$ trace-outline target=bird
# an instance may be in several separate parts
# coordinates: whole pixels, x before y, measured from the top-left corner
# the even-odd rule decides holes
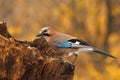
[[[102,54],[108,56],[112,58],[116,58],[116,57],[112,55],[105,51],[97,49],[98,48],[93,47],[87,42],[77,38],[78,37],[74,37],[74,36],[62,33],[59,32],[54,29],[56,28],[50,27],[45,27],[43,28],[42,28],[40,32],[36,35],[36,37],[40,37],[43,36],[46,40],[52,47],[58,51],[60,51],[60,52],[68,54],[68,55],[62,58],[68,57],[74,55],[75,57],[74,61],[71,63],[75,63],[79,55],[82,53],[90,52],[90,53],[94,52]]]

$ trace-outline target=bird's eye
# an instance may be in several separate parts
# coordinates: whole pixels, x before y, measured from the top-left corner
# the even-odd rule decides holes
[[[45,32],[47,32],[46,28],[44,31]]]

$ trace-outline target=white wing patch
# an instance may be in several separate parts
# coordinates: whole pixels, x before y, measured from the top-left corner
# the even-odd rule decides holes
[[[75,39],[70,39],[72,40],[68,40],[71,45],[71,47],[79,48],[82,47],[83,48],[84,47],[91,46],[86,42],[81,40]]]
[[[69,42],[71,45],[71,47],[80,48],[87,47],[89,45],[81,45],[81,42],[77,41],[75,42]]]
[[[80,42],[78,41],[74,42],[75,43],[72,42],[68,42],[72,44],[80,45]]]
[[[80,45],[80,43],[81,42],[77,41],[73,44],[77,44]]]
[[[70,43],[72,47],[81,47],[82,45],[81,46],[79,41],[75,41],[77,42],[72,43],[74,42],[68,42]]]

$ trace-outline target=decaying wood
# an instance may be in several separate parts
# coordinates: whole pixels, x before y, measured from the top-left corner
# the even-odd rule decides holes
[[[74,70],[74,66],[67,62],[65,62],[61,59],[57,58],[52,58],[56,56],[61,56],[60,53],[52,49],[43,38],[38,38],[33,41],[30,42],[26,41],[20,41],[15,39],[11,36],[7,30],[6,23],[4,22],[2,23],[0,23],[0,80],[73,80]]]

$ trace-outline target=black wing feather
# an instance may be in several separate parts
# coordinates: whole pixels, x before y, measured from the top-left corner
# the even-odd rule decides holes
[[[79,42],[80,42],[80,45],[90,46],[88,43],[82,40],[75,39],[71,39],[67,41],[74,43]]]

